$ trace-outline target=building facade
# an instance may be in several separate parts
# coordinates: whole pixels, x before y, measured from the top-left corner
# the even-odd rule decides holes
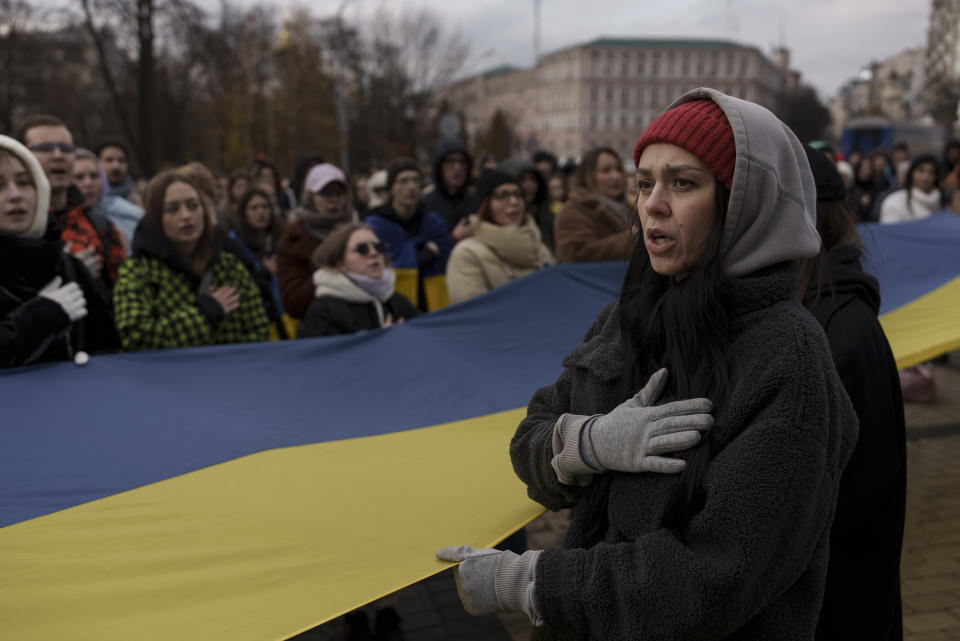
[[[529,69],[503,67],[450,84],[440,94],[464,116],[467,135],[474,141],[480,140],[498,109],[508,117],[514,136],[514,153],[525,153],[538,148],[548,149],[563,157],[575,157],[598,145],[610,146],[628,158],[639,135],[654,118],[682,92],[705,85],[778,111],[783,92],[798,78],[788,70],[789,56],[784,50],[776,63],[754,47],[722,40],[601,39],[573,46],[543,56],[536,67]]]
[[[905,49],[888,59],[873,63],[861,70],[860,74],[842,85],[830,106],[835,137],[839,137],[846,122],[852,118],[863,116],[880,116],[895,122],[918,122],[924,119],[928,112],[926,101],[926,65],[927,51],[921,48]]]

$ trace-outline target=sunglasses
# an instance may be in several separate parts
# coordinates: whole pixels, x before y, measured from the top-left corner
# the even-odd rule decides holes
[[[363,242],[358,244],[352,249],[354,251],[362,256],[367,256],[373,250],[380,254],[385,254],[386,250],[386,245],[381,242],[369,243]]]
[[[44,153],[51,153],[58,149],[61,153],[66,154],[74,153],[75,149],[74,145],[67,143],[59,143],[48,142],[44,143],[36,143],[29,146],[29,150]]]

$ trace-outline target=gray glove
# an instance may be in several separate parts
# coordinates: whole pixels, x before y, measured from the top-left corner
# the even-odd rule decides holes
[[[68,316],[71,322],[81,319],[87,315],[86,302],[83,292],[77,283],[71,282],[63,286],[61,276],[57,276],[38,292],[38,296],[48,299],[58,304]]]
[[[458,593],[466,611],[472,615],[484,615],[502,612],[525,612],[535,626],[542,625],[542,621],[533,604],[534,578],[535,567],[540,551],[528,551],[519,556],[512,552],[485,548],[479,549],[465,545],[458,547],[446,547],[437,551],[436,555],[440,560],[459,563],[455,571],[455,579]]]
[[[677,473],[684,469],[685,461],[656,455],[690,449],[700,442],[702,433],[713,426],[712,402],[705,398],[684,400],[653,406],[666,384],[667,370],[662,369],[653,374],[642,390],[606,415],[600,415],[585,425],[580,441],[581,453],[585,462],[599,471]]]
[[[680,401],[654,406],[666,383],[667,369],[662,369],[653,374],[640,392],[605,415],[585,416],[569,414],[561,415],[554,427],[552,465],[560,482],[569,485],[588,485],[595,474],[611,470],[632,473],[648,472],[663,473],[680,473],[685,467],[685,461],[658,455],[690,449],[701,441],[701,434],[713,426],[712,402],[704,398]]]

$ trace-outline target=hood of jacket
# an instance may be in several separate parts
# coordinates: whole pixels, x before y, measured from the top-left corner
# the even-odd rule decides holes
[[[816,227],[816,191],[814,179],[803,146],[790,129],[767,109],[759,105],[726,95],[714,89],[700,88],[686,93],[669,106],[668,110],[681,104],[698,99],[712,99],[722,109],[732,127],[736,148],[736,160],[725,223],[722,231],[720,255],[722,268],[729,276],[737,278],[774,264],[815,256],[819,251],[821,242]]]
[[[510,158],[501,163],[500,168],[504,171],[511,174],[519,181],[522,179],[522,174],[526,172],[531,172],[535,178],[538,186],[536,195],[534,201],[535,205],[545,202],[548,196],[548,187],[545,179],[535,165],[531,162],[522,158]]]
[[[184,273],[192,278],[196,278],[177,248],[166,236],[164,232],[144,217],[137,225],[132,243],[132,256],[137,257],[151,257],[159,260],[174,270]],[[219,242],[215,244],[214,254],[211,259],[211,263],[215,262],[220,250]]]
[[[467,160],[467,166],[466,171],[467,179],[464,184],[456,193],[462,193],[466,191],[470,185],[473,168],[473,161],[472,157],[463,141],[455,138],[444,138],[439,141],[435,149],[433,160],[434,173],[433,171],[434,188],[444,193],[445,189],[442,181],[441,162],[444,157],[452,153],[459,152],[463,153]]]
[[[33,153],[15,139],[0,135],[0,149],[4,150],[16,157],[24,166],[31,178],[36,189],[37,196],[36,209],[33,224],[21,236],[25,238],[39,239],[43,237],[47,229],[50,203],[50,188],[48,180],[42,168]]]
[[[862,270],[861,263],[862,250],[853,244],[833,248],[827,252],[829,275],[829,281],[819,294],[819,301],[814,301],[817,295],[815,283],[806,292],[804,303],[808,306],[815,302],[815,306],[811,311],[823,325],[826,318],[820,319],[823,313],[828,317],[833,305],[831,301],[851,296],[858,298],[865,302],[875,315],[879,312],[881,301],[877,279]]]

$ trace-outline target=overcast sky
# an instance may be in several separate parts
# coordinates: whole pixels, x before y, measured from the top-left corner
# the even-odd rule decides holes
[[[541,0],[541,53],[545,53],[602,36],[649,38],[680,36],[731,39],[757,47],[765,53],[782,42],[792,51],[792,66],[826,98],[871,60],[880,60],[909,47],[926,46],[931,0],[670,0],[643,1],[585,0]],[[474,68],[480,70],[502,64],[529,66],[533,60],[533,0],[475,0],[467,3],[451,0],[349,0],[345,12],[347,20],[367,16],[383,5],[395,10],[402,7],[430,7],[452,28],[458,28],[470,40]],[[312,0],[306,3],[316,15],[333,14],[343,0]],[[282,6],[299,3],[286,0],[273,0],[271,4]],[[202,0],[208,6],[215,7],[219,0]],[[254,4],[258,0],[238,0],[245,5]]]

